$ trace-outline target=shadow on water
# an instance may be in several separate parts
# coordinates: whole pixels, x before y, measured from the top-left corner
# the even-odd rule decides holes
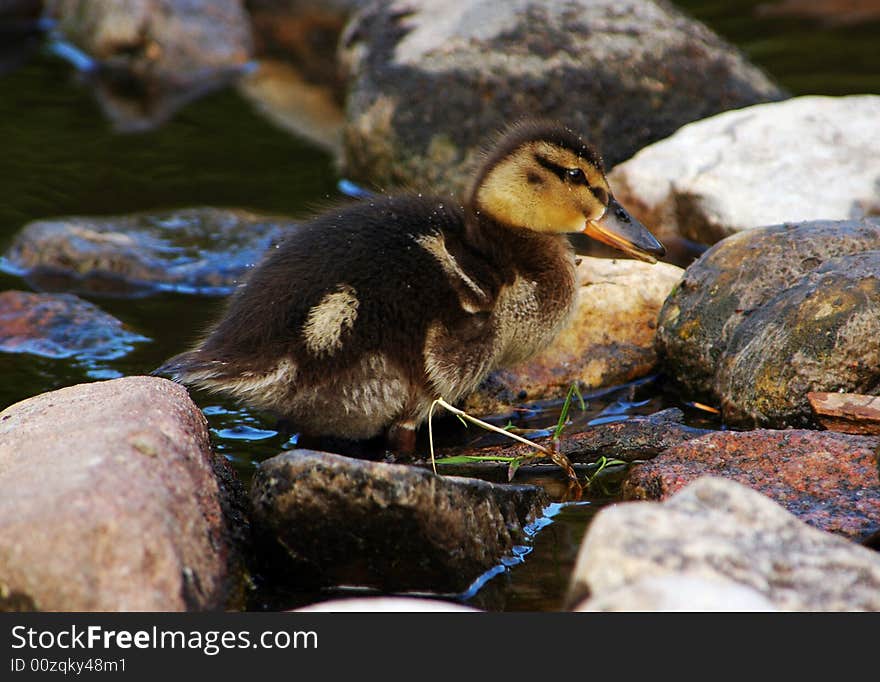
[[[0,252],[5,251],[15,233],[30,220],[62,215],[109,215],[203,205],[239,207],[265,213],[298,216],[336,196],[336,175],[328,155],[270,125],[233,91],[222,90],[188,105],[155,131],[121,135],[103,117],[98,104],[68,63],[48,55],[38,29],[0,37]],[[752,0],[732,1],[679,0],[677,4],[721,33],[793,93],[844,94],[880,91],[880,50],[876,49],[880,22],[850,23],[779,15],[757,7],[768,4]],[[38,393],[90,380],[149,372],[171,355],[189,346],[222,308],[223,298],[164,293],[136,299],[86,297],[148,340],[137,344],[124,357],[55,359],[25,354],[0,354],[0,408]],[[608,472],[580,502],[566,502],[561,477],[520,471],[516,481],[544,485],[554,502],[530,528],[525,543],[456,598],[480,607],[498,610],[553,610],[561,607],[577,549],[591,518],[604,506],[618,500],[621,466]],[[229,459],[247,485],[259,462],[297,444],[295,439],[279,433],[268,418],[211,396],[195,393],[194,398],[207,415],[215,448]],[[712,428],[712,419],[684,405],[655,378],[588,396],[588,409],[572,412],[572,429],[652,413],[672,405],[681,406],[691,424]],[[476,447],[497,441],[495,436],[464,428],[452,417],[438,420],[440,448],[465,443]],[[561,400],[520,409],[502,418],[524,428],[546,428],[555,423]],[[289,607],[352,592],[336,590],[317,594],[257,595],[251,608]],[[0,273],[0,289],[29,289],[23,279]]]

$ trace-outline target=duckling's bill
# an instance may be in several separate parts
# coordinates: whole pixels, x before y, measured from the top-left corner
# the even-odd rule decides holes
[[[588,220],[582,233],[590,237],[620,250],[635,258],[651,263],[655,263],[666,254],[665,248],[645,227],[628,213],[615,199],[611,197],[606,211],[601,218],[594,220]]]

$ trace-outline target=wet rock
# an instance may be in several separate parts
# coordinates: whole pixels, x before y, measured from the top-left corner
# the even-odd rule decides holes
[[[479,610],[459,603],[432,599],[397,597],[367,597],[363,598],[334,599],[296,609],[297,612],[308,612],[312,613],[321,612],[373,613],[382,612],[479,612]]]
[[[710,245],[735,232],[760,226],[818,218],[840,220],[880,214],[880,138],[877,134],[877,121],[880,116],[880,95],[862,95],[842,97],[808,96],[731,111],[687,125],[668,138],[643,149],[630,160],[614,168],[609,178],[619,200],[646,224],[656,226],[659,239],[680,236]]]
[[[806,393],[838,390],[875,395],[880,387],[880,348],[876,345],[880,324],[880,222],[866,221],[819,221],[755,229],[724,239],[688,268],[680,285],[668,298],[660,314],[657,345],[662,365],[691,398],[719,404],[727,423],[776,427],[813,424]]]
[[[597,596],[581,603],[573,610],[584,612],[679,612],[743,611],[754,612],[777,611],[773,604],[757,590],[727,579],[718,577],[706,578],[698,574],[681,573],[654,577],[649,575],[617,589],[602,592]]]
[[[122,2],[108,2],[104,0],[46,0],[46,15],[57,20],[59,30],[72,42],[106,65],[125,70],[140,78],[157,79],[179,83],[194,83],[213,71],[242,67],[250,57],[252,49],[249,20],[240,0],[218,0],[207,3],[188,0],[126,0]]]
[[[76,357],[87,360],[110,360],[124,356],[133,349],[133,344],[150,340],[125,328],[121,322],[92,304],[71,294],[39,294],[20,291],[8,290],[0,293],[0,352],[13,353],[29,353],[51,358],[63,358]]]
[[[5,256],[4,268],[22,276],[36,287],[47,289],[60,288],[90,293],[108,293],[116,295],[136,295],[158,290],[208,294],[229,294],[270,245],[277,242],[285,230],[294,227],[289,220],[259,216],[245,211],[210,208],[192,208],[160,213],[149,213],[112,217],[70,217],[32,222],[22,229]]]
[[[690,482],[705,475],[713,475],[733,479],[764,494],[810,525],[858,541],[863,541],[880,531],[880,478],[878,474],[878,457],[880,438],[827,432],[792,430],[779,431],[758,430],[747,432],[715,432],[670,448],[649,462],[637,465],[630,470],[622,488],[623,499],[662,500],[674,494]]]
[[[398,0],[371,4],[353,18],[342,37],[340,55],[349,80],[343,166],[349,176],[382,187],[402,185],[443,192],[461,192],[488,136],[525,116],[558,119],[587,135],[602,151],[610,168],[647,144],[667,136],[683,124],[731,108],[782,98],[783,94],[768,78],[707,28],[667,5],[644,0],[612,1],[567,0],[494,2],[490,0]]]
[[[648,374],[653,370],[656,360],[654,345],[657,317],[665,299],[684,274],[680,268],[666,264],[651,265],[634,260],[611,260],[586,257],[578,267],[578,307],[572,322],[547,349],[519,366],[493,372],[466,401],[464,409],[474,414],[496,414],[522,402],[564,397],[573,383],[585,390],[624,383]]]
[[[444,477],[413,467],[363,461],[321,452],[293,450],[264,461],[256,472],[251,491],[255,534],[264,554],[273,565],[268,570],[290,584],[338,584],[371,586],[386,590],[428,590],[434,592],[461,592],[484,571],[497,564],[501,557],[524,539],[523,526],[539,514],[547,499],[542,489],[530,486],[501,486],[474,479]]]
[[[648,578],[656,579],[680,576],[697,576],[704,581],[724,581],[726,591],[732,582],[764,597],[775,609],[799,611],[880,611],[880,555],[839,537],[808,526],[763,495],[732,481],[709,477],[696,481],[664,503],[625,503],[602,509],[593,521],[580,550],[569,594],[569,603],[576,603],[589,593],[590,602],[608,608],[607,594],[618,593]]]
[[[230,478],[219,484],[213,469],[225,467],[212,453],[204,417],[182,387],[160,378],[131,377],[111,381],[73,386],[21,401],[0,413],[0,557],[0,609],[26,603],[29,609],[48,611],[163,611],[215,609],[235,605],[240,597],[240,549],[236,544],[243,530],[231,528],[227,519],[236,506]]]

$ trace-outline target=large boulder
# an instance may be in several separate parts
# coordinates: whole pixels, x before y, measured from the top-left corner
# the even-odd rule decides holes
[[[340,58],[349,76],[348,121],[344,138],[344,170],[353,177],[383,187],[402,185],[443,192],[462,190],[492,134],[525,116],[558,119],[586,135],[602,151],[609,166],[624,160],[643,146],[669,135],[683,124],[729,109],[782,98],[784,94],[767,77],[706,27],[664,3],[647,0],[512,0],[501,3],[490,0],[396,0],[369,5],[352,19],[341,39]]]
[[[780,223],[821,219],[842,220],[880,214],[880,95],[862,95],[842,97],[808,96],[726,112],[685,126],[668,138],[644,148],[631,159],[615,167],[609,177],[618,199],[646,224],[656,226],[659,239],[681,236],[708,245],[741,230]]]
[[[300,587],[317,584],[338,584],[370,586],[393,591],[462,592],[483,572],[497,565],[503,555],[525,540],[524,526],[534,520],[548,501],[540,487],[496,485],[481,480],[439,476],[419,468],[358,460],[333,454],[294,449],[262,462],[254,477],[251,492],[255,538],[267,563],[267,571],[284,584]]]
[[[749,230],[730,237],[717,244],[687,269],[680,286],[669,296],[660,314],[657,344],[664,369],[691,397],[720,405],[725,421],[736,425],[781,427],[814,424],[806,394],[811,391],[841,391],[875,395],[880,386],[880,224],[867,219],[859,221],[819,221]]]
[[[257,215],[246,211],[206,207],[109,217],[89,217],[75,216],[37,221],[27,224],[14,239],[3,260],[3,267],[42,288],[61,288],[89,293],[138,294],[158,290],[207,294],[229,294],[271,245],[278,242],[286,230],[294,228],[290,220]]]
[[[651,500],[666,500],[692,481],[706,475],[720,476],[738,481],[764,494],[810,525],[858,541],[867,540],[880,533],[880,478],[878,474],[880,438],[827,432],[796,430],[773,431],[756,430],[747,432],[715,432],[670,448],[650,461],[632,467],[623,483],[622,492],[624,499]]]
[[[0,413],[0,546],[0,609],[55,611],[169,611],[217,609],[242,603],[242,542],[246,536],[240,495],[224,461],[212,454],[204,417],[183,388],[161,378],[133,377],[70,387],[21,401]]]
[[[680,268],[667,264],[652,265],[632,260],[618,260],[584,257],[578,267],[578,305],[572,321],[549,347],[533,358],[515,367],[496,371],[466,400],[465,409],[476,414],[498,413],[523,402],[564,397],[573,383],[586,390],[623,383],[646,375],[654,369],[656,358],[654,343],[658,315],[664,301],[684,273]]]
[[[630,588],[644,589],[646,579],[668,583],[678,580],[678,593],[700,595],[691,608],[812,611],[880,611],[880,554],[836,536],[810,527],[761,494],[732,481],[705,476],[664,502],[621,503],[601,510],[594,519],[580,549],[569,594],[572,605],[589,594],[590,600],[580,608],[587,610],[598,606],[609,611],[619,607],[621,597],[630,609],[652,608],[656,600],[638,606],[630,600]],[[724,598],[712,598],[705,592],[712,585],[723,595],[735,595],[736,601],[726,604]]]

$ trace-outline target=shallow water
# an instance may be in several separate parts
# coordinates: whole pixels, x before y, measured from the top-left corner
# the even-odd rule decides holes
[[[270,125],[231,89],[192,103],[156,132],[123,135],[115,133],[68,64],[35,49],[36,41],[15,50],[0,44],[0,250],[4,252],[14,234],[29,220],[69,214],[104,215],[202,205],[241,207],[267,213],[298,216],[336,196],[336,175],[328,155]],[[880,23],[829,28],[809,19],[756,18],[751,12],[758,2],[703,2],[684,0],[679,3],[736,44],[794,94],[880,92]],[[222,298],[165,293],[138,299],[86,297],[148,339],[121,359],[58,360],[23,354],[0,354],[0,408],[41,392],[89,380],[149,372],[166,358],[188,346],[221,308]],[[560,608],[580,539],[596,510],[616,500],[618,468],[580,502],[556,503],[536,525],[529,541],[478,582],[471,594],[458,596],[486,608],[506,610],[550,610]],[[207,395],[193,395],[209,419],[216,448],[231,460],[246,483],[260,461],[294,445],[261,417]],[[596,420],[610,421],[652,412],[679,402],[656,382],[649,381],[590,398],[587,412],[573,411],[574,427]],[[254,598],[253,608],[290,606],[332,596],[329,592]],[[548,426],[555,423],[560,401],[520,414],[522,426]],[[483,441],[493,438],[461,427],[455,420],[446,419],[442,442]],[[518,480],[542,484],[558,502],[565,496],[557,478],[530,478],[523,473]],[[0,273],[0,290],[29,288],[19,277]],[[699,421],[701,414],[689,409],[688,418]]]

